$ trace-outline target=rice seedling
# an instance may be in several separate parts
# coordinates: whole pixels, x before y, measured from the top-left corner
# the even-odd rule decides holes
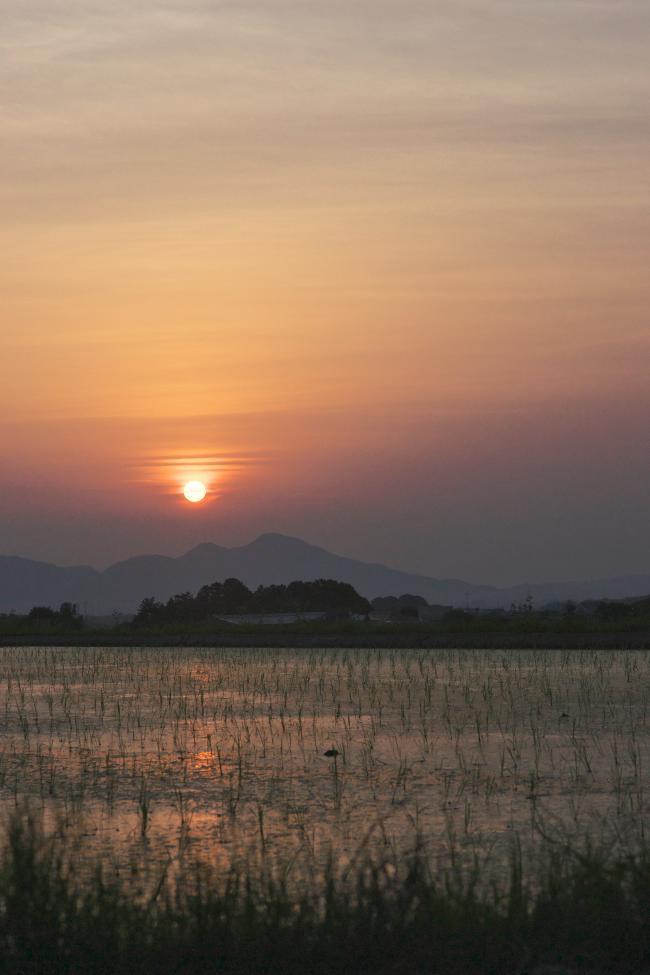
[[[295,883],[308,882],[333,851],[342,861],[351,857],[370,824],[379,824],[368,841],[367,853],[381,857],[387,847],[406,860],[417,844],[421,856],[439,865],[455,861],[489,850],[496,863],[514,830],[520,837],[523,857],[534,855],[540,834],[531,825],[543,823],[574,836],[588,833],[614,844],[644,839],[650,770],[648,714],[650,655],[643,651],[308,650],[172,648],[25,648],[0,650],[0,810],[6,815],[26,800],[46,825],[84,842],[84,863],[109,862],[124,872],[136,863],[138,883],[157,882],[158,872],[180,851],[235,864],[256,843],[259,858],[281,856],[291,864]]]

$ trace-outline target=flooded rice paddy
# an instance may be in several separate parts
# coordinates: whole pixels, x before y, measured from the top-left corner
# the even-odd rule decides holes
[[[79,870],[98,860],[135,884],[150,884],[161,872],[201,858],[219,866],[255,858],[272,860],[297,878],[314,877],[331,856],[344,869],[362,855],[399,861],[417,848],[435,862],[480,856],[503,862],[514,840],[525,850],[544,838],[554,843],[586,833],[625,846],[643,840],[650,793],[650,654],[644,652],[213,649],[12,648],[0,650],[0,814],[26,808],[69,844]]]

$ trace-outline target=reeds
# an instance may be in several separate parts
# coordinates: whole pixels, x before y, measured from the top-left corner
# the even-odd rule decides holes
[[[331,857],[318,881],[298,891],[286,883],[286,865],[249,862],[222,869],[196,861],[173,878],[167,869],[147,897],[137,896],[118,879],[107,879],[99,862],[82,881],[74,871],[74,858],[64,839],[44,836],[28,816],[14,815],[0,854],[0,973],[112,973],[208,973],[309,975],[372,972],[376,975],[532,975],[550,970],[641,975],[650,965],[650,857],[645,847],[632,856],[612,857],[584,842],[579,848],[549,840],[542,849],[535,869],[525,870],[515,842],[511,848],[506,876],[491,882],[488,864],[477,860],[473,869],[435,872],[419,850],[406,859],[370,859],[363,844],[356,859],[343,870]]]

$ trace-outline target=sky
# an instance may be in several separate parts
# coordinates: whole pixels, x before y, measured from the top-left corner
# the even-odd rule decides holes
[[[348,555],[432,575],[500,585],[650,572],[650,274],[650,67],[650,4],[642,0],[15,0],[0,1],[0,553],[101,567],[138,552],[180,553],[205,540],[236,546],[267,530],[296,535]],[[198,506],[182,500],[181,485],[194,477],[206,481],[209,496]]]

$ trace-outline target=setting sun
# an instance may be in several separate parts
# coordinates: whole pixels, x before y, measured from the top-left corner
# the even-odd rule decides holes
[[[206,486],[200,481],[192,481],[185,484],[183,488],[184,497],[189,501],[193,503],[197,503],[202,501],[205,499],[207,492]]]

